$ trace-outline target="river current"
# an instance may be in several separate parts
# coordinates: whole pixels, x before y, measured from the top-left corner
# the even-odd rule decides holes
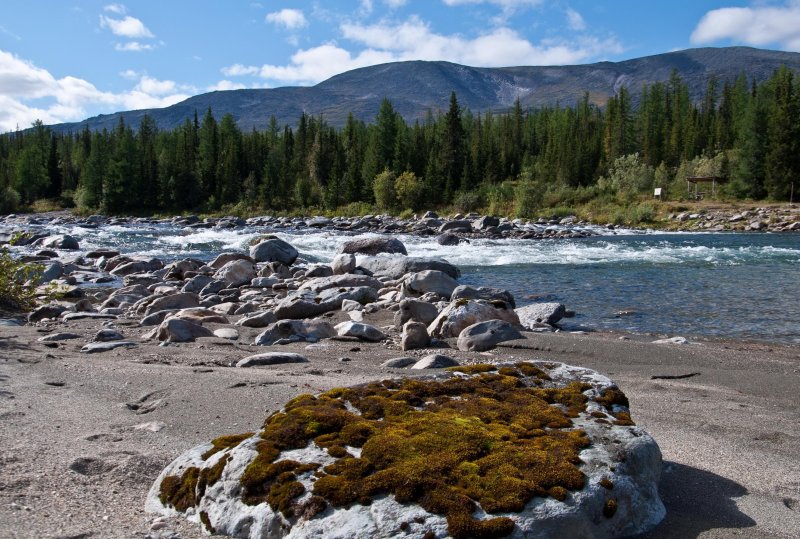
[[[564,321],[567,328],[594,328],[669,335],[706,336],[800,343],[800,300],[796,299],[800,277],[800,234],[716,233],[644,233],[595,229],[602,235],[579,239],[527,240],[477,239],[468,244],[446,247],[438,245],[433,237],[397,236],[406,246],[410,256],[442,257],[462,270],[461,283],[506,288],[513,293],[519,306],[536,301],[558,301],[577,313],[575,317]],[[81,242],[81,249],[108,248],[172,260],[190,256],[209,260],[222,250],[245,250],[250,239],[269,231],[294,245],[308,261],[329,262],[342,242],[354,236],[326,230],[273,231],[265,228],[193,229],[161,224],[155,225],[105,226],[95,229],[72,226],[55,227],[59,233],[73,234]]]

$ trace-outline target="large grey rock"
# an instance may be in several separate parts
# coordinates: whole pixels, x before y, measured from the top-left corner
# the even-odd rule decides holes
[[[431,292],[443,297],[449,298],[458,284],[454,279],[445,273],[437,270],[428,270],[420,272],[414,273],[408,275],[403,282],[403,291],[410,295],[421,295]]]
[[[497,217],[489,216],[483,216],[472,223],[473,228],[477,230],[482,231],[492,227],[496,227],[500,225],[500,221]]]
[[[57,304],[47,304],[42,306],[38,307],[28,314],[28,322],[35,323],[40,321],[46,318],[50,318],[54,319],[58,317],[69,309],[66,306]]]
[[[300,286],[298,290],[310,290],[317,292],[333,288],[356,287],[369,287],[378,290],[385,286],[379,280],[369,276],[352,274],[346,274],[344,275],[335,275],[310,279]]]
[[[473,287],[466,285],[459,285],[453,291],[450,298],[452,300],[463,299],[483,299],[489,301],[502,301],[514,308],[516,305],[513,295],[508,290],[490,287]]]
[[[559,303],[551,302],[549,303],[536,303],[515,309],[521,323],[524,327],[532,329],[542,323],[552,325],[558,322],[566,313],[566,309],[564,305]]]
[[[277,318],[274,312],[270,310],[263,311],[246,315],[237,321],[236,325],[247,327],[252,327],[257,328],[266,327],[271,324],[276,322]]]
[[[403,326],[401,338],[401,349],[405,351],[409,350],[425,348],[430,345],[430,336],[428,335],[426,325],[420,322],[412,321],[408,321]]]
[[[243,259],[229,261],[212,276],[216,280],[220,280],[226,283],[227,287],[236,287],[250,283],[251,280],[256,277],[256,272],[255,267],[250,261]]]
[[[181,290],[184,292],[199,293],[208,285],[214,280],[211,276],[205,275],[197,275],[189,279],[184,285]]]
[[[450,231],[468,232],[472,232],[472,222],[465,220],[454,220],[443,223],[439,228],[439,232],[442,233]]]
[[[69,250],[75,250],[79,249],[79,243],[77,239],[69,235],[56,235],[45,238],[41,243],[41,246],[51,248]]]
[[[457,343],[459,350],[466,351],[485,351],[495,348],[497,344],[507,341],[524,338],[519,330],[507,322],[500,320],[491,320],[470,325],[463,329],[459,335]]]
[[[279,239],[270,239],[257,244],[250,248],[250,256],[257,262],[278,262],[287,266],[292,264],[297,258],[299,253],[291,244]]]
[[[253,264],[256,262],[253,258],[242,253],[232,252],[228,252],[219,254],[209,265],[213,269],[217,270],[221,268],[228,263],[232,261],[240,260],[244,260],[248,261]]]
[[[364,341],[373,342],[378,342],[386,339],[386,335],[377,328],[371,325],[359,322],[351,321],[345,321],[335,326],[338,336],[343,337],[354,337]]]
[[[118,348],[129,348],[136,347],[137,343],[126,341],[113,341],[111,342],[101,342],[89,343],[81,348],[80,352],[89,354],[105,352],[114,350]]]
[[[398,279],[407,273],[418,272],[428,270],[437,270],[445,273],[456,280],[460,275],[460,270],[452,264],[443,260],[428,258],[396,256],[382,256],[378,257],[358,257],[358,265],[376,276],[387,277],[393,279]]]
[[[381,367],[396,368],[406,368],[417,362],[417,358],[411,357],[400,357],[387,360],[381,363]]]
[[[396,327],[401,328],[407,322],[411,320],[425,324],[426,326],[432,322],[439,313],[438,309],[433,303],[407,298],[400,301],[397,311],[394,316],[394,322]]]
[[[193,522],[203,521],[221,535],[241,537],[284,537],[288,539],[306,539],[311,537],[368,539],[387,536],[399,539],[418,539],[427,533],[440,539],[451,535],[445,515],[424,510],[412,496],[399,501],[391,494],[379,493],[363,505],[357,501],[337,506],[317,497],[316,511],[303,512],[311,505],[305,505],[322,475],[318,470],[337,462],[326,450],[314,444],[284,450],[274,457],[274,462],[314,463],[310,470],[290,478],[303,486],[301,494],[288,509],[294,516],[286,518],[280,512],[276,502],[251,505],[243,501],[242,474],[260,454],[258,448],[265,442],[258,431],[234,446],[214,451],[212,443],[204,443],[184,453],[164,469],[150,489],[145,504],[146,511],[172,517],[184,515]],[[612,381],[595,371],[558,364],[537,364],[547,376],[547,381],[534,376],[518,378],[522,390],[541,387],[557,389],[573,384],[585,384],[586,407],[577,412],[577,417],[565,416],[572,426],[585,432],[588,443],[574,463],[583,476],[583,487],[568,491],[563,502],[554,496],[530,496],[522,500],[518,510],[493,514],[477,509],[472,517],[483,520],[499,516],[510,518],[514,526],[510,536],[517,539],[569,537],[606,538],[639,535],[655,527],[664,517],[665,511],[658,494],[658,482],[663,464],[657,444],[645,431],[636,426],[611,423],[612,414],[628,413],[628,409],[617,398],[613,404],[605,400],[610,391],[619,391]],[[176,484],[190,470],[199,477],[217,476],[220,480],[204,483],[189,507],[178,510],[168,501],[162,502],[163,485]],[[351,454],[343,458],[361,459],[366,469],[386,453],[364,445],[363,449],[349,448]],[[419,405],[416,412],[422,416],[443,407],[442,400],[437,398]],[[478,417],[463,422],[464,428],[479,430],[483,416],[481,406],[476,406]],[[453,441],[445,437],[419,460],[438,459],[439,443],[446,445]],[[471,376],[464,374],[439,374],[436,379],[443,381]],[[478,394],[455,395],[452,401],[482,397]],[[491,454],[503,444],[487,444],[486,451]],[[485,417],[490,421],[503,421],[492,416],[490,406]],[[340,413],[357,415],[343,405]],[[378,424],[389,421],[388,416],[373,420]],[[273,364],[273,356],[267,356],[262,363]],[[516,425],[508,430],[511,436],[520,429]],[[601,424],[597,417],[610,418]],[[464,474],[454,474],[456,482]]]
[[[401,241],[393,237],[380,236],[379,237],[360,238],[344,242],[338,249],[337,254],[362,254],[367,255],[390,254],[397,254],[408,255],[407,250]]]
[[[446,246],[454,246],[458,245],[463,242],[469,243],[469,241],[458,236],[452,233],[445,233],[438,236],[436,240],[439,245]]]
[[[495,304],[482,300],[472,300],[460,299],[452,302],[440,312],[436,318],[428,327],[428,333],[433,337],[446,338],[457,337],[464,328],[476,323],[494,319],[503,320],[510,323],[516,327],[520,327],[519,319],[512,308],[505,308],[503,303]]]
[[[203,326],[190,321],[177,318],[170,318],[163,321],[156,329],[142,336],[143,339],[147,340],[155,338],[162,342],[178,343],[183,342],[193,342],[196,338],[203,337],[213,337],[213,332]]]
[[[299,354],[284,352],[267,352],[246,357],[240,360],[236,363],[236,367],[241,368],[247,368],[257,366],[265,366],[281,364],[300,363],[308,363],[308,359]]]
[[[334,257],[331,263],[331,267],[334,274],[338,275],[352,273],[356,267],[356,259],[355,255],[348,253],[344,254],[339,254]]]
[[[461,365],[458,361],[445,355],[437,354],[431,354],[425,356],[412,365],[411,369],[421,370],[424,369],[441,369]]]
[[[82,336],[74,333],[64,332],[52,334],[36,339],[40,342],[55,342],[65,340],[69,340],[76,339]]]
[[[157,271],[163,267],[163,262],[157,258],[153,258],[149,259],[139,259],[117,265],[110,273],[116,276],[126,276],[137,273],[147,273]]]
[[[180,293],[163,296],[157,296],[146,298],[144,303],[140,304],[137,308],[137,313],[147,315],[161,310],[182,309],[199,306],[199,299],[197,294],[192,293],[182,292]]]
[[[109,328],[98,330],[93,339],[96,342],[102,342],[119,341],[124,339],[124,335],[119,331],[115,329]]]
[[[322,320],[281,320],[269,326],[260,334],[255,339],[254,344],[262,346],[270,346],[276,344],[294,342],[316,342],[323,339],[330,338],[337,335],[337,333],[333,326],[327,322]]]
[[[329,277],[334,275],[333,269],[328,265],[322,264],[318,264],[310,266],[306,271],[305,274],[305,278],[310,278]]]
[[[176,318],[189,321],[200,325],[208,323],[228,324],[229,322],[228,318],[223,314],[212,309],[201,307],[192,307],[173,311],[168,314],[171,318]]]
[[[63,275],[64,266],[61,262],[57,261],[53,261],[46,264],[43,271],[39,276],[38,280],[38,284],[42,284],[57,279]]]

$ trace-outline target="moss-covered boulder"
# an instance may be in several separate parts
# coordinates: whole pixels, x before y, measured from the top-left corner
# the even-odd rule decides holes
[[[153,485],[146,503],[147,511],[170,515],[181,513],[213,532],[239,537],[324,537],[328,538],[415,537],[614,537],[636,534],[654,527],[665,515],[657,490],[662,458],[656,442],[632,422],[625,395],[607,378],[591,370],[552,363],[518,363],[514,364],[459,366],[440,376],[383,381],[294,398],[279,412],[269,416],[260,432],[222,437],[186,452],[167,467]]]

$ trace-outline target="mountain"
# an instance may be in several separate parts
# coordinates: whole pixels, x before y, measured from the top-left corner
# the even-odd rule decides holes
[[[518,97],[523,108],[574,103],[588,92],[591,101],[601,107],[621,87],[626,86],[635,99],[644,85],[667,80],[675,69],[687,84],[693,101],[700,101],[710,76],[715,76],[721,81],[732,80],[741,73],[760,82],[766,79],[781,65],[800,71],[800,54],[743,47],[690,49],[623,61],[568,66],[477,68],[446,62],[413,61],[392,63],[362,68],[339,74],[312,87],[291,87],[219,91],[197,95],[167,108],[129,111],[92,117],[81,122],[56,125],[52,128],[60,132],[81,130],[86,126],[93,130],[112,129],[122,116],[127,124],[137,127],[145,114],[152,116],[161,129],[172,129],[196,113],[201,117],[209,106],[217,119],[230,112],[242,130],[263,129],[274,114],[280,125],[295,125],[302,111],[312,115],[323,115],[332,126],[343,126],[349,112],[367,122],[373,121],[384,96],[391,100],[395,109],[408,121],[424,118],[429,111],[437,112],[447,110],[451,91],[455,91],[461,106],[475,112],[506,112]]]

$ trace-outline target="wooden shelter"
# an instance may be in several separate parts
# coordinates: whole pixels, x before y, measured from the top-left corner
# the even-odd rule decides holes
[[[699,188],[700,184],[711,184],[711,196],[716,197],[717,185],[727,182],[727,178],[720,176],[696,176],[692,177],[687,177],[687,191],[690,197],[698,200],[703,198],[708,192]]]

